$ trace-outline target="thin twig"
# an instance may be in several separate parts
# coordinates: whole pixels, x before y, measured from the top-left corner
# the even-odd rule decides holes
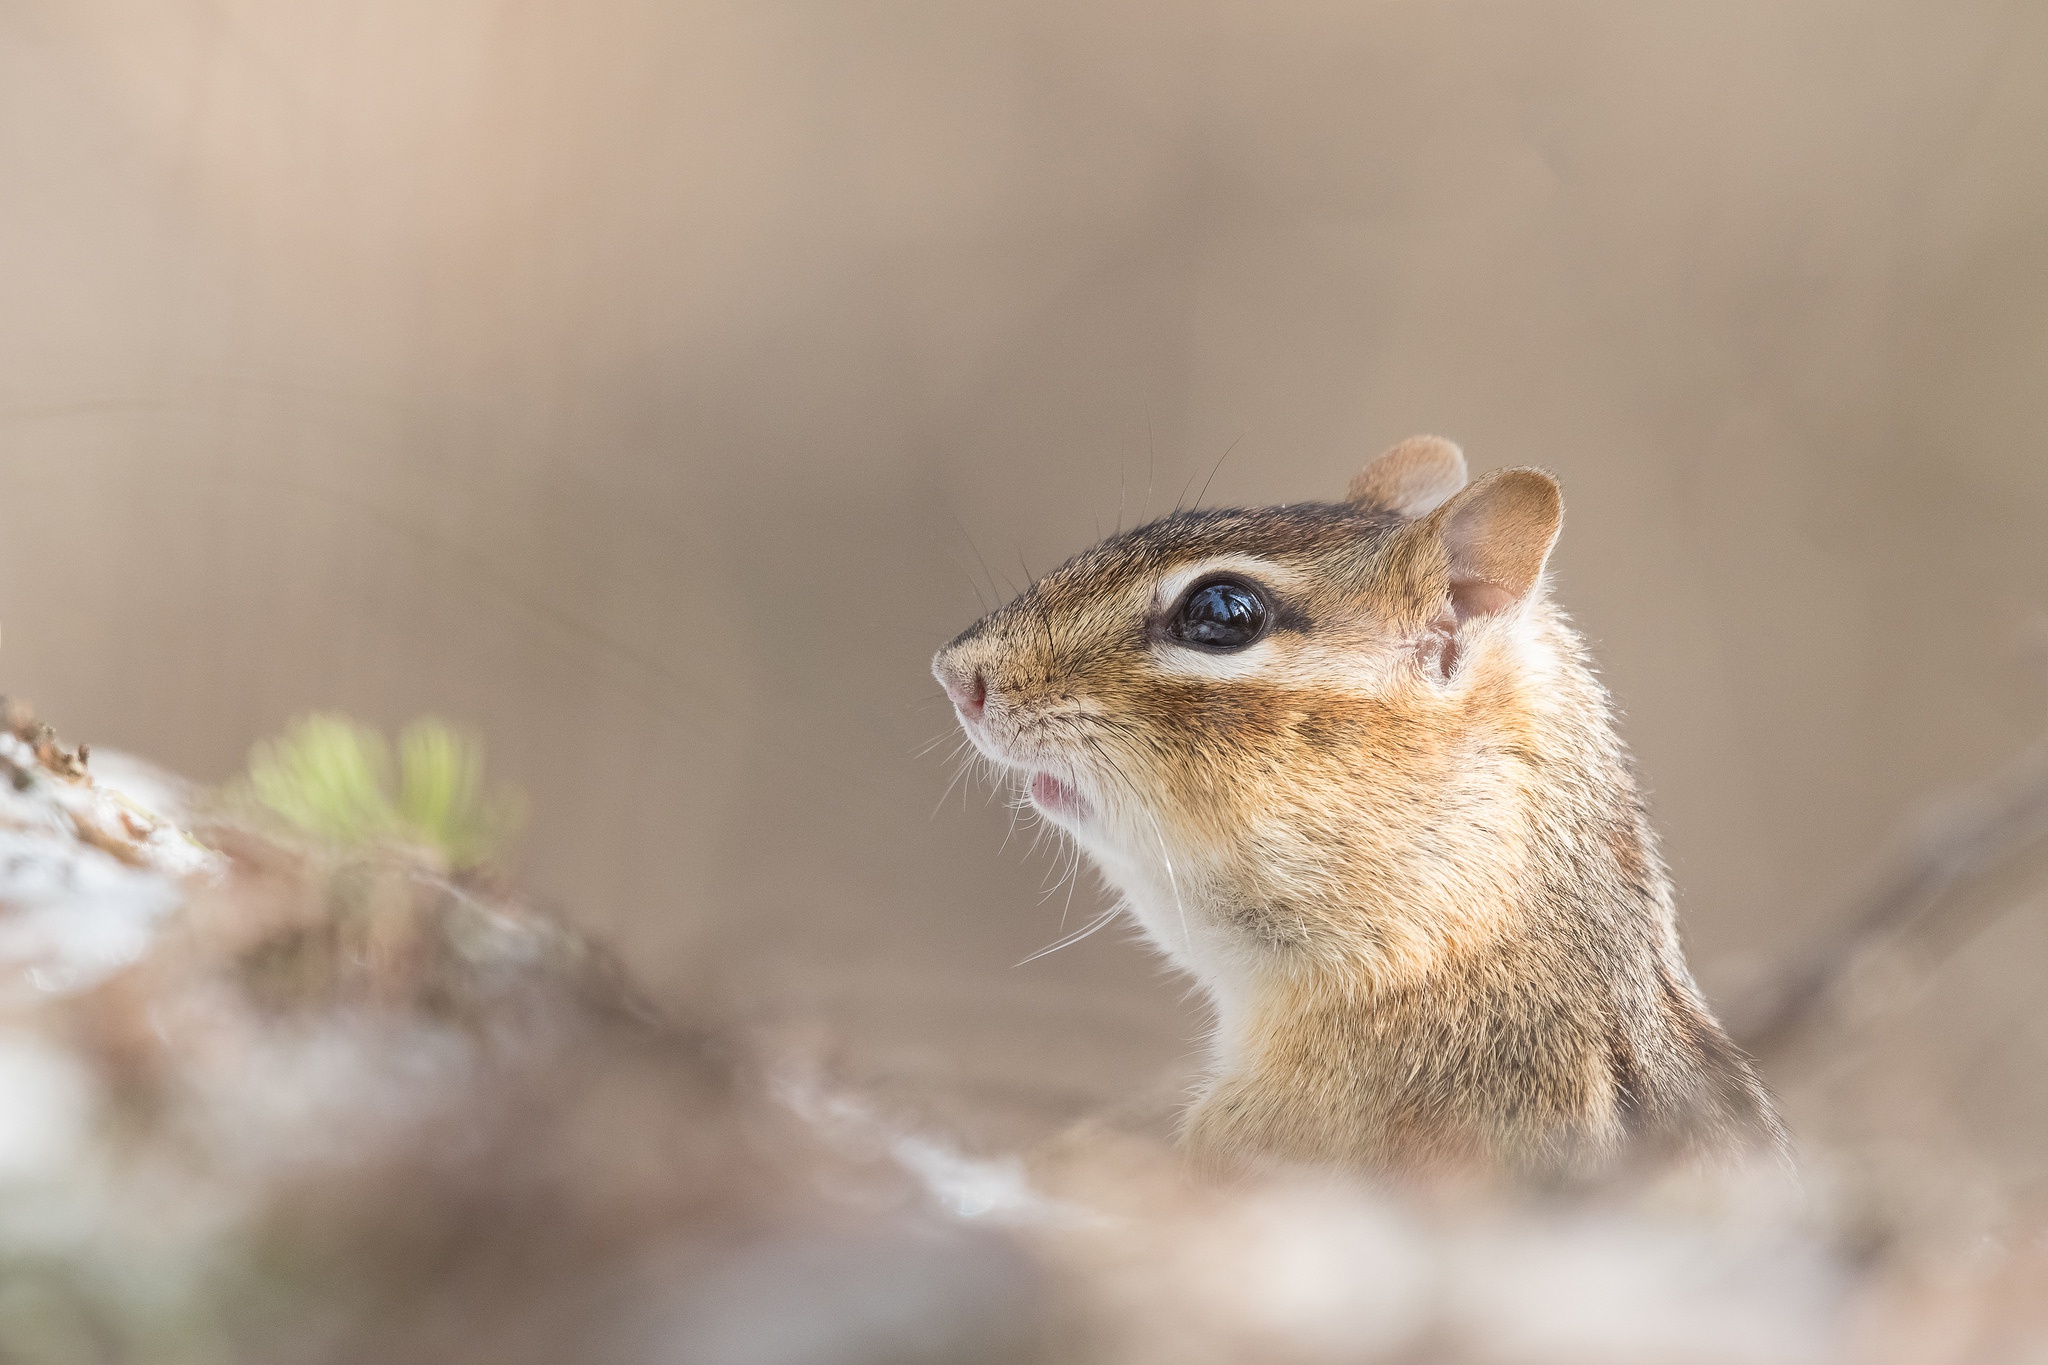
[[[1837,926],[1755,993],[1745,1007],[1732,1011],[1734,1036],[1751,1052],[1760,1056],[1785,1049],[1821,1011],[1852,964],[1873,942],[1904,930],[1934,909],[1957,883],[2008,858],[2048,834],[2048,738],[2029,747],[1997,774],[1936,801],[1900,832],[1892,852],[1870,883],[1833,918]]]

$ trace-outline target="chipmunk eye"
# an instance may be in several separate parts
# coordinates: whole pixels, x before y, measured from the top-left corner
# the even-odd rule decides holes
[[[1202,585],[1188,595],[1170,622],[1169,633],[1177,642],[1217,649],[1236,649],[1252,643],[1263,632],[1268,616],[1268,607],[1257,589],[1248,584],[1230,579]]]

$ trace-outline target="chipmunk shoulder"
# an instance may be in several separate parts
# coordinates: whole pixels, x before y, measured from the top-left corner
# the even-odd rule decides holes
[[[1381,1171],[1586,1172],[1642,1148],[1703,1158],[1783,1142],[1768,1094],[1702,999],[1680,950],[1671,890],[1609,700],[1544,579],[1563,513],[1558,484],[1539,469],[1501,469],[1468,484],[1463,454],[1447,440],[1418,436],[1369,463],[1337,502],[1251,509],[1182,511],[1100,543],[1053,571],[940,650],[933,665],[976,749],[1023,785],[1033,806],[1086,853],[1158,950],[1201,984],[1216,1014],[1211,1072],[1183,1119],[1183,1140],[1198,1157],[1223,1162],[1270,1156]]]

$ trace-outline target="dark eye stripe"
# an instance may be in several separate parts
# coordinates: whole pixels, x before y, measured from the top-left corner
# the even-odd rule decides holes
[[[1204,649],[1231,650],[1242,648],[1261,637],[1271,614],[1266,598],[1256,586],[1237,579],[1219,579],[1195,587],[1186,596],[1168,623],[1167,634],[1178,642]]]

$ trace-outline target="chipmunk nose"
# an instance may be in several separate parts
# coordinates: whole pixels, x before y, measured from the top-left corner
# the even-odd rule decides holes
[[[983,715],[987,694],[986,678],[980,669],[946,660],[941,662],[936,671],[947,694],[963,717],[970,720],[979,720]]]

